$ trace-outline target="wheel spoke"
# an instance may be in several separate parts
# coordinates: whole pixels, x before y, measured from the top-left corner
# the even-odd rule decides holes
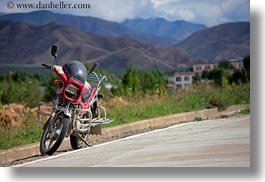
[[[42,137],[40,147],[40,151],[42,154],[46,154],[51,155],[58,149],[67,133],[67,131],[69,119],[64,117],[63,113],[62,115],[55,116],[54,120],[50,120],[49,126],[46,127]]]
[[[51,139],[48,146],[48,150],[50,148],[54,140],[52,139]]]

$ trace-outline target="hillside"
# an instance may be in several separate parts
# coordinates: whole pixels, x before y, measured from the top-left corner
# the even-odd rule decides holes
[[[58,45],[59,49],[58,55],[60,64],[63,64],[72,59],[77,59],[83,62],[101,62],[101,68],[110,69],[109,71],[115,72],[123,70],[129,65],[132,65],[140,69],[152,69],[169,70],[178,68],[181,65],[192,65],[192,60],[183,50],[176,48],[153,45],[140,42],[129,39],[101,36],[76,29],[65,25],[52,22],[46,25],[35,25],[18,22],[8,21],[0,21],[0,35],[1,39],[0,46],[0,62],[5,63],[24,63],[28,64],[43,63],[51,63],[52,58],[50,55],[50,47],[54,44]]]
[[[206,28],[206,26],[201,24],[197,24],[181,20],[177,21],[168,21],[162,18],[151,18],[147,19],[137,18],[136,19],[128,20],[125,21],[121,24],[135,31],[142,33],[150,34],[164,37],[173,38],[177,40],[183,40],[193,33]]]
[[[158,36],[149,34],[141,33],[137,32],[125,27],[118,23],[104,20],[98,18],[92,17],[86,16],[88,17],[70,15],[68,14],[62,14],[54,13],[50,11],[33,11],[35,12],[23,13],[16,13],[12,14],[0,15],[0,20],[11,20],[34,24],[38,25],[42,25],[47,24],[54,21],[67,25],[71,26],[84,31],[94,33],[101,35],[104,35],[116,37],[130,38],[131,39],[140,41],[153,44],[166,45],[171,45],[177,43],[177,41],[171,38]]]
[[[189,37],[183,41],[173,46],[185,49],[192,57],[198,58],[202,58],[206,59],[210,62],[214,62],[219,61],[223,59],[237,58],[241,58],[246,55],[250,54],[250,22],[237,22],[233,23],[229,23],[223,24],[202,30],[193,34]]]

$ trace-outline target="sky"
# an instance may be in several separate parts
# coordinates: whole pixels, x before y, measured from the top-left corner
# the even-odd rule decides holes
[[[212,26],[223,23],[238,21],[250,21],[250,0],[52,0],[53,4],[62,1],[65,3],[85,3],[90,4],[90,9],[48,9],[55,12],[69,14],[84,16],[91,16],[116,22],[121,22],[127,19],[161,17],[171,21],[180,20],[184,20],[196,23],[204,24],[208,26]],[[51,0],[0,0],[0,13],[11,13],[35,11],[41,9],[32,9],[28,8],[20,9],[16,7],[16,3],[32,3],[37,4],[41,1],[41,4],[50,3]],[[11,2],[15,6],[12,8],[8,8],[7,4]]]

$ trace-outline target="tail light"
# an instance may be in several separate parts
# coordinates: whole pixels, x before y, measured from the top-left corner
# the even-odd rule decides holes
[[[66,87],[65,91],[65,95],[68,97],[74,99],[72,98],[77,98],[79,93],[79,89],[80,91],[79,87],[76,86],[72,84],[70,84]]]

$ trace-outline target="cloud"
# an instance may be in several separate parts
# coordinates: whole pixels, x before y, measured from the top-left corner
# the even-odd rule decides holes
[[[126,19],[132,19],[138,17],[145,17],[143,18],[155,16],[155,12],[154,11],[151,3],[150,0],[114,0],[112,1],[107,1],[91,3],[92,8],[90,13],[89,11],[89,15],[93,16],[93,14],[97,14],[98,16],[99,17],[104,19],[116,21],[120,22]]]
[[[153,6],[156,12],[160,12],[160,15],[168,19],[181,19],[194,22],[206,24],[210,26],[222,23],[229,21],[237,21],[241,20],[250,21],[250,12],[249,7],[250,5],[249,0],[190,0],[151,0],[154,6]]]
[[[132,19],[138,17],[146,18],[153,17],[162,17],[171,20],[185,20],[197,23],[202,23],[210,26],[231,21],[242,21],[240,20],[249,21],[250,19],[250,0],[63,0],[66,3],[88,3],[91,5],[91,9],[79,10],[81,9],[76,10],[72,9],[54,10],[53,11],[61,13],[66,13],[84,16],[92,16],[113,21],[120,22],[126,19]],[[0,12],[9,13],[33,11],[37,9],[9,9],[5,6],[7,2],[12,1],[15,3],[39,3],[37,2],[48,3],[52,0],[4,0],[0,0]],[[52,2],[60,2],[61,0],[55,0]]]

